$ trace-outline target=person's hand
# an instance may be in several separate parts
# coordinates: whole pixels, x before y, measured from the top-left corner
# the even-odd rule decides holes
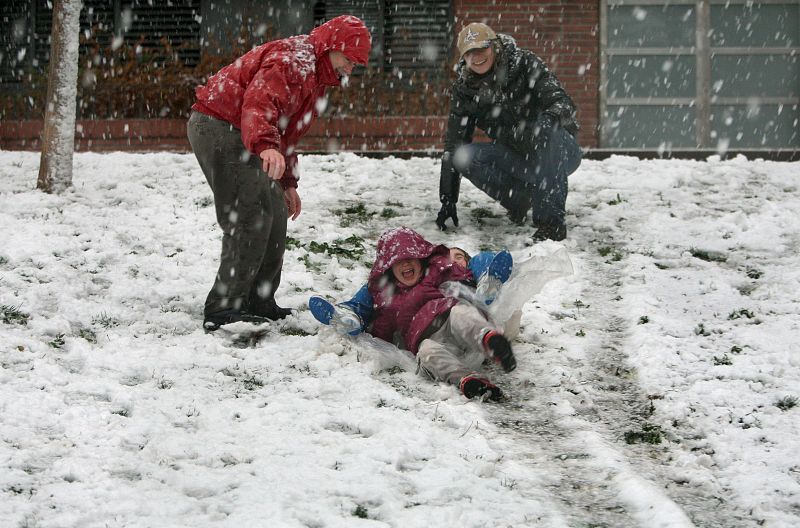
[[[538,118],[534,125],[534,151],[542,151],[546,149],[551,135],[556,123],[555,117],[547,113],[543,113]]]
[[[280,180],[285,170],[285,160],[283,155],[278,150],[272,149],[266,149],[260,153],[260,157],[262,160],[262,166],[263,170],[272,180]]]
[[[291,220],[295,220],[301,213],[301,200],[295,188],[291,187],[284,190],[284,197],[287,209],[287,215]]]
[[[437,226],[443,231],[447,231],[446,222],[448,218],[452,219],[455,227],[458,227],[459,223],[457,215],[457,205],[446,200],[442,202],[442,206],[437,216],[436,221]]]

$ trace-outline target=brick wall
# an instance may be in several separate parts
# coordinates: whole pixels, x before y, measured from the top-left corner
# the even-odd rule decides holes
[[[598,147],[599,27],[599,1],[585,2],[570,0],[553,0],[518,2],[508,2],[500,0],[453,0],[457,33],[466,22],[484,21],[498,32],[511,34],[521,47],[532,50],[540,56],[557,75],[578,106],[578,117],[582,128],[579,137],[582,147]],[[445,118],[419,116],[382,118],[375,115],[362,118],[339,118],[318,120],[300,145],[302,151],[352,150],[359,151],[440,150]],[[188,151],[189,146],[185,136],[185,120],[163,119],[156,120],[126,119],[124,120],[79,121],[76,132],[76,151],[136,150],[140,151],[155,150]],[[38,150],[42,121],[0,121],[0,149]]]
[[[581,131],[579,137],[581,145],[585,147],[598,147],[599,87],[599,1],[553,0],[518,2],[509,2],[497,0],[454,0],[455,15],[457,20],[455,30],[456,34],[466,24],[472,22],[483,22],[499,33],[505,33],[513,36],[520,47],[531,50],[543,59],[550,69],[555,73],[577,105]]]
[[[440,150],[446,122],[446,117],[396,117],[338,118],[317,120],[298,146],[300,151],[312,152],[345,150],[358,152],[365,151]],[[186,119],[126,119],[115,120],[79,121],[76,126],[75,151],[170,151],[185,152],[191,150],[186,135]],[[39,150],[43,120],[25,121],[0,121],[0,150]]]

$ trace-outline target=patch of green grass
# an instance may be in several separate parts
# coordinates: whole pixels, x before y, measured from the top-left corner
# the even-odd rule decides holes
[[[733,364],[732,360],[731,359],[727,354],[723,354],[723,356],[721,357],[713,356],[713,364],[716,366],[728,366]]]
[[[93,344],[97,342],[96,333],[90,329],[81,328],[78,332],[78,336],[84,339],[88,342]]]
[[[489,208],[478,207],[471,210],[470,214],[473,219],[477,225],[482,226],[485,224],[484,219],[491,218],[498,218],[499,216],[491,211]]]
[[[282,328],[278,331],[283,335],[294,336],[300,336],[302,337],[312,335],[304,330],[299,328],[289,327],[285,327],[287,328]]]
[[[749,267],[747,267],[745,272],[748,278],[754,279],[755,280],[759,279],[763,276],[763,272],[755,268]]]
[[[25,494],[33,496],[34,492],[34,488],[26,488],[20,485],[13,484],[6,488],[5,487],[5,491],[17,495],[21,495]],[[19,525],[22,526],[24,525]]]
[[[699,323],[695,329],[694,331],[696,335],[706,336],[710,336],[711,332],[706,329],[703,323]]]
[[[621,197],[619,193],[617,193],[615,198],[608,202],[607,201],[608,205],[618,205],[626,201]]]
[[[388,219],[394,218],[400,216],[400,215],[395,209],[387,207],[382,210],[381,215],[380,213],[381,218]]]
[[[751,319],[755,317],[751,311],[747,309],[739,309],[741,310],[736,310],[730,313],[727,320],[734,320],[738,319],[743,318]]]
[[[8,259],[4,256],[0,255],[0,265],[4,265],[8,263]]]
[[[306,268],[307,269],[312,272],[317,272],[321,271],[322,265],[315,263],[310,260],[310,254],[306,254],[296,260],[303,262]]]
[[[92,319],[92,323],[100,326],[106,328],[110,328],[115,327],[120,325],[120,321],[104,312],[96,316]]]
[[[797,406],[800,401],[797,397],[793,396],[785,396],[785,397],[778,399],[774,405],[783,411],[786,411]]]
[[[358,203],[341,210],[333,210],[334,214],[341,217],[340,222],[340,227],[348,227],[355,223],[367,223],[378,213],[368,211],[366,207],[363,203]]]
[[[30,315],[21,311],[19,306],[16,307],[8,305],[0,305],[0,315],[4,324],[10,324],[27,325]]]
[[[389,200],[385,202],[385,205],[393,207],[404,208],[405,206],[402,202]]]
[[[303,246],[302,242],[298,239],[291,237],[287,236],[286,238],[285,245],[286,249],[293,249],[303,247]]]
[[[631,430],[624,432],[624,439],[627,444],[645,443],[652,444],[660,444],[662,441],[662,436],[663,434],[659,426],[647,423],[643,423],[640,431]]]
[[[488,208],[479,207],[471,210],[470,214],[474,219],[478,220],[484,218],[498,218],[498,215],[494,213]]]
[[[575,335],[578,337],[585,337],[586,335],[585,331],[582,329],[575,333]]]
[[[344,239],[336,239],[333,243],[329,244],[325,242],[320,243],[312,240],[307,246],[307,250],[312,253],[325,253],[332,256],[338,256],[354,260],[358,260],[364,255],[365,251],[364,240],[359,236],[353,235]]]
[[[368,511],[365,507],[361,505],[357,505],[357,507],[352,511],[352,515],[359,518],[366,519],[368,518]]]
[[[259,379],[255,377],[252,373],[249,377],[244,378],[241,380],[246,390],[251,391],[263,387],[264,383]]]
[[[210,196],[206,196],[201,198],[196,199],[194,203],[197,207],[204,208],[209,206],[213,204],[214,203],[213,199],[214,198]]]
[[[603,246],[598,248],[598,252],[602,257],[606,257],[611,256],[610,261],[620,261],[624,255],[621,252],[609,246]]]
[[[736,345],[733,345],[730,350],[731,353],[734,354],[740,354],[743,350],[740,346]]]
[[[59,334],[49,342],[48,345],[53,348],[58,349],[62,348],[65,344],[65,335],[63,334]]]
[[[696,258],[706,261],[711,262],[718,262],[722,263],[727,261],[727,256],[719,252],[700,249],[694,248],[690,248],[690,254]]]
[[[649,323],[649,317],[645,315],[644,316],[640,316],[638,323],[639,324],[645,324]]]

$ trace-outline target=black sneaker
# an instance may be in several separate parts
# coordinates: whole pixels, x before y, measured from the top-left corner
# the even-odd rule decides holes
[[[279,307],[274,300],[270,303],[266,303],[258,306],[250,305],[250,314],[268,319],[272,321],[282,320],[293,313],[293,309]]]
[[[493,401],[504,401],[504,395],[501,390],[487,379],[477,374],[474,374],[463,377],[460,383],[459,388],[463,395],[470,399],[477,397],[484,398],[484,394],[486,398]]]
[[[493,331],[486,333],[483,339],[483,343],[485,347],[491,354],[495,361],[501,365],[506,372],[510,372],[514,370],[517,365],[510,342],[502,335]]]
[[[246,322],[256,324],[270,323],[270,319],[239,310],[229,309],[205,315],[203,324],[203,328],[208,332],[212,332],[218,330],[220,326],[236,322]]]
[[[564,240],[567,235],[567,230],[565,222],[555,223],[556,224],[545,223],[540,224],[533,236],[533,240],[534,242],[547,240],[560,241]]]

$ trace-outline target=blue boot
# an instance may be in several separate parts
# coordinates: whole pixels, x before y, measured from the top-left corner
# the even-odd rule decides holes
[[[309,309],[316,320],[323,324],[332,326],[337,332],[354,336],[356,336],[362,332],[363,326],[361,319],[352,309],[338,305],[334,305],[322,297],[314,296],[309,299]]]

